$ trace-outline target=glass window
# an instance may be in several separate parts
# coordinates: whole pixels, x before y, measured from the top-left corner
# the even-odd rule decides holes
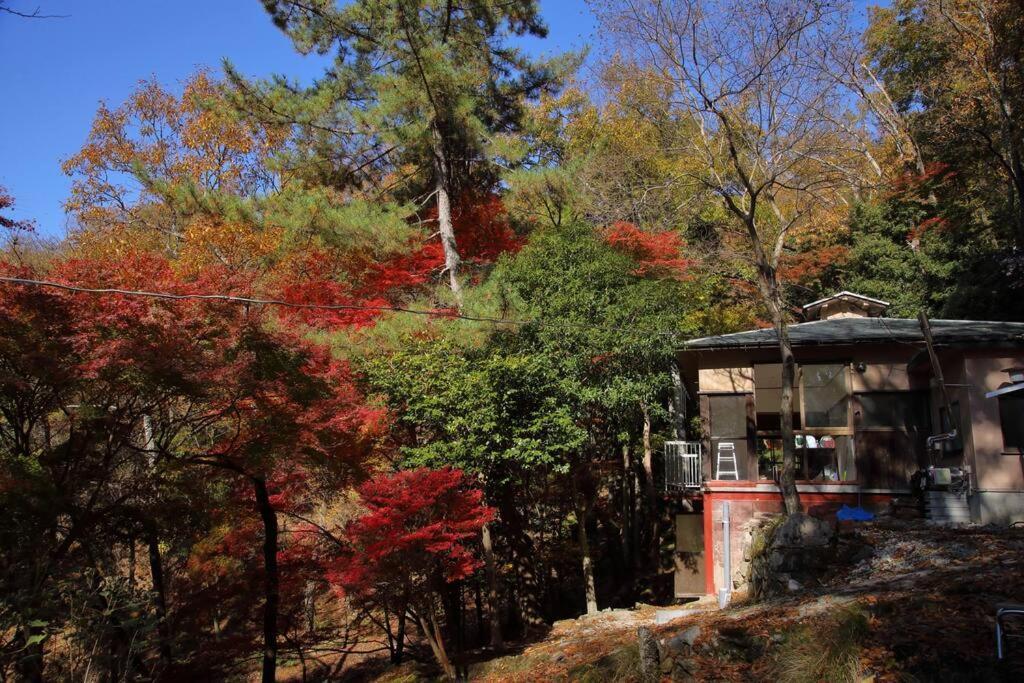
[[[861,428],[887,428],[902,429],[908,432],[930,433],[930,424],[928,398],[927,392],[871,392],[858,395],[861,409]]]
[[[803,465],[803,474],[806,479],[813,481],[850,481],[856,478],[855,468],[852,451],[852,439],[848,436],[825,436],[805,435],[802,440],[798,439],[801,444],[798,448],[798,453],[801,457]]]
[[[778,414],[780,410],[782,378],[782,364],[755,364],[753,368],[754,374],[756,412],[761,413],[773,413]],[[793,398],[794,411],[799,411],[799,376],[794,379]]]
[[[805,428],[848,427],[848,417],[849,393],[847,366],[842,364],[801,365],[804,400]]]
[[[747,430],[747,423],[746,404],[748,395],[744,394],[737,395],[709,395],[710,423],[710,431],[713,438],[723,437],[728,438],[746,438]]]
[[[762,480],[771,481],[777,480],[780,476],[783,457],[782,450],[782,443],[781,439],[773,438],[758,438],[756,445],[757,450],[759,478]]]
[[[1000,417],[1004,448],[1011,449],[1024,450],[1024,392],[1009,393],[998,397]]]

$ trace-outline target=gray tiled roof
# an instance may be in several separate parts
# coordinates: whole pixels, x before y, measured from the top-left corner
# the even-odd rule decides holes
[[[923,337],[918,321],[913,319],[850,317],[794,324],[787,327],[793,346],[834,345],[856,343],[923,342]],[[1024,323],[1014,322],[951,320],[931,320],[931,325],[935,344],[947,346],[969,344],[994,345],[1024,345]],[[771,347],[777,346],[777,336],[774,329],[768,328],[689,340],[683,344],[683,350],[702,350]]]

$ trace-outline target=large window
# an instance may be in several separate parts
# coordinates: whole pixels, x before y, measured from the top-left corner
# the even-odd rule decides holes
[[[712,478],[718,478],[721,470],[723,479],[731,479],[746,480],[755,476],[756,462],[751,462],[748,453],[748,402],[751,398],[749,394],[729,394],[727,395],[709,395],[708,402],[710,425]]]
[[[900,429],[909,432],[930,433],[930,423],[928,397],[927,392],[904,392],[871,392],[858,395],[861,408],[861,427],[867,429]]]
[[[848,372],[846,364],[816,364],[801,366],[802,377],[804,428],[847,428],[849,419],[849,393]]]
[[[1020,451],[1024,449],[1024,392],[1009,393],[998,397],[1004,449]]]
[[[779,433],[781,429],[780,413],[782,376],[781,364],[757,364],[753,365],[755,388],[755,401],[757,432]],[[799,370],[793,390],[793,422],[795,430],[801,428],[800,406]]]
[[[710,419],[710,430],[712,438],[746,438],[747,430],[747,394],[732,394],[728,395],[709,395]]]

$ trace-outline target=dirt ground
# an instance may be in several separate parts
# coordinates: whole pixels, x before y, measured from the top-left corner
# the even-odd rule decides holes
[[[469,679],[492,682],[638,680],[637,627],[651,626],[662,643],[662,680],[734,680],[975,681],[1024,680],[1024,640],[1009,643],[1010,661],[996,662],[994,638],[996,604],[1024,601],[1024,529],[969,528],[948,529],[895,520],[885,523],[855,525],[841,530],[841,543],[868,546],[871,555],[850,566],[839,567],[818,586],[770,602],[746,605],[741,597],[726,611],[702,604],[694,614],[654,628],[654,607],[604,612],[595,616],[556,623],[546,638],[517,652],[471,665]]]

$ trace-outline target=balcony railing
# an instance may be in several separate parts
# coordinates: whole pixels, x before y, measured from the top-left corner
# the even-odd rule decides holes
[[[702,450],[700,442],[680,441],[670,441],[665,443],[665,485],[666,491],[684,491],[690,489],[700,489],[702,482]]]

